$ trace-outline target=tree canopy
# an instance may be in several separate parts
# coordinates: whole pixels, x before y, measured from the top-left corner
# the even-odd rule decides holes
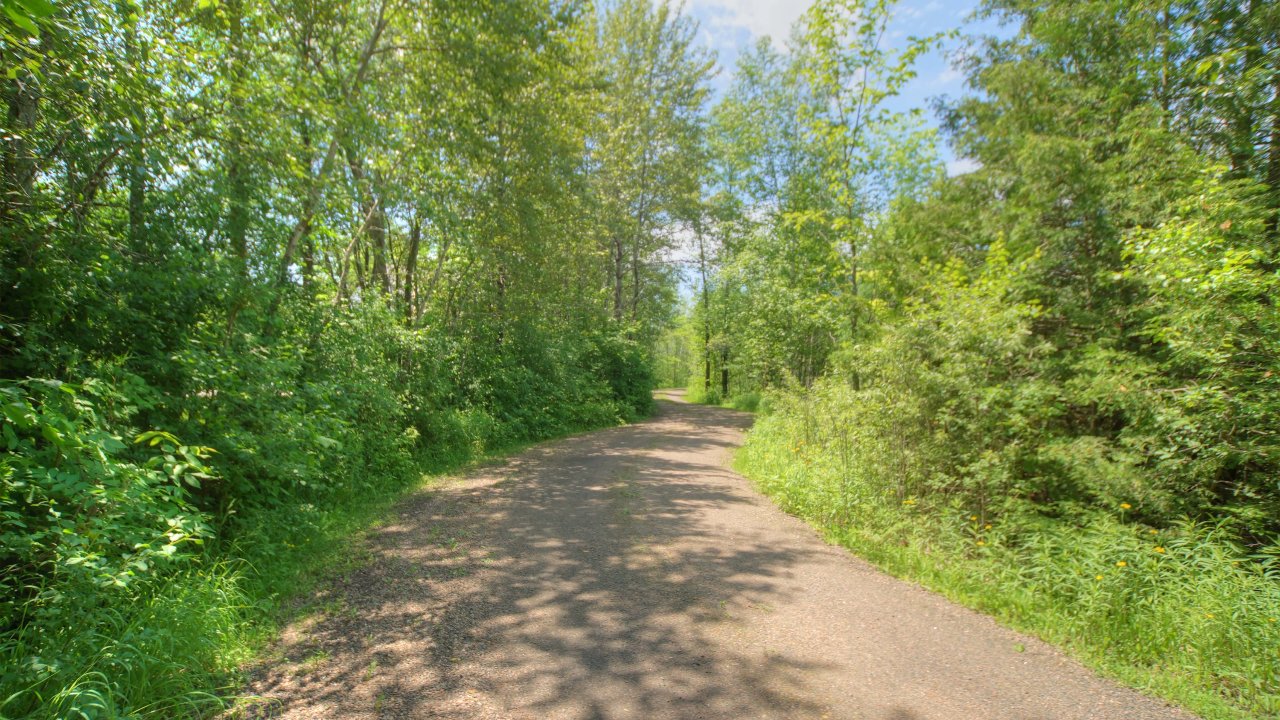
[[[965,72],[969,92],[926,109],[896,110],[918,60],[958,36],[897,37],[892,0],[814,0],[782,43],[759,39],[731,69],[719,68],[693,17],[667,0],[350,0],[4,0],[0,21],[0,443],[0,716],[168,717],[209,711],[244,652],[261,607],[284,594],[262,562],[304,564],[306,537],[340,532],[350,507],[393,496],[421,476],[535,439],[643,418],[654,381],[688,383],[698,399],[762,407],[743,456],[744,467],[765,489],[866,552],[948,558],[1009,593],[1034,592],[1067,635],[1103,638],[1081,652],[1186,679],[1190,691],[1241,714],[1278,712],[1280,410],[1280,4],[1259,0],[985,0],[976,13],[1004,24],[1004,36],[967,38],[951,60]],[[1165,564],[1105,585],[1138,551]],[[943,143],[977,170],[949,177],[939,157]],[[1131,617],[1162,633],[1126,630]]]

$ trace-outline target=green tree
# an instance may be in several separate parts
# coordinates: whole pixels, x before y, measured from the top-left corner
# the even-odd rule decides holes
[[[599,73],[609,100],[599,110],[590,142],[594,194],[599,204],[601,236],[607,253],[614,320],[634,323],[647,338],[665,321],[673,298],[674,272],[665,262],[676,241],[671,231],[676,221],[687,220],[688,199],[699,195],[704,171],[703,116],[713,64],[711,56],[696,44],[697,25],[664,1],[655,6],[646,0],[623,0],[603,20]]]

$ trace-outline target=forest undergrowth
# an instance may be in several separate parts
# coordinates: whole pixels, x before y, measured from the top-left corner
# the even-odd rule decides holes
[[[237,380],[189,393],[172,431],[144,431],[142,406],[163,401],[144,381],[117,368],[73,382],[30,380],[3,384],[9,505],[3,538],[10,563],[5,579],[4,626],[10,628],[0,644],[0,715],[7,717],[197,717],[219,709],[237,690],[241,669],[271,639],[290,602],[331,565],[343,562],[355,534],[386,513],[395,500],[438,475],[539,440],[647,415],[649,400],[642,357],[604,339],[598,348],[615,373],[559,355],[539,376],[529,371],[552,358],[526,356],[490,366],[463,393],[455,383],[429,370],[442,347],[423,344],[426,336],[398,328],[381,312],[345,317],[316,344],[303,376],[289,357],[263,357],[231,374]],[[225,355],[189,356],[186,360],[225,373]],[[396,388],[385,380],[418,363],[413,383]],[[212,438],[211,447],[183,445],[179,436]]]
[[[705,233],[695,236],[695,283],[681,319],[659,342],[660,381],[688,383],[690,398],[760,410],[739,460],[742,470],[786,509],[813,522],[831,539],[888,568],[1057,643],[1109,674],[1213,718],[1270,718],[1280,714],[1280,316],[1280,10],[1276,3],[986,0],[976,14],[1003,31],[959,41],[951,66],[967,80],[964,94],[934,100],[938,129],[900,102],[919,58],[950,41],[949,34],[916,35],[892,2],[816,2],[798,21],[785,47],[761,42],[743,56],[709,123],[716,185]],[[943,167],[935,144],[944,139],[962,162]]]

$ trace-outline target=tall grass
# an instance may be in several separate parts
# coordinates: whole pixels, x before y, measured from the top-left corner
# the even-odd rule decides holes
[[[880,475],[850,468],[849,440],[806,433],[803,420],[782,413],[760,418],[738,457],[739,469],[789,512],[809,520],[829,538],[897,575],[908,578],[1062,646],[1091,665],[1130,684],[1184,705],[1210,719],[1280,717],[1280,564],[1275,555],[1246,550],[1223,526],[1184,521],[1159,529],[1134,520],[1131,507],[1085,510],[1065,518],[988,509],[981,517],[977,508],[898,494],[872,480]]]
[[[222,706],[216,694],[234,684],[235,669],[249,657],[252,647],[246,622],[256,613],[242,587],[242,569],[226,562],[211,562],[203,567],[153,581],[127,595],[100,594],[61,606],[66,617],[59,623],[27,624],[0,646],[0,667],[5,668],[7,696],[0,698],[0,716],[65,718],[192,717]],[[35,679],[15,688],[11,683],[20,674]]]

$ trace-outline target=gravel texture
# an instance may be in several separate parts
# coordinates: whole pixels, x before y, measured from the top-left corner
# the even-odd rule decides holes
[[[727,410],[665,401],[651,420],[549,443],[409,498],[386,524],[352,549],[352,566],[312,599],[319,610],[289,626],[269,660],[254,670],[249,698],[233,716],[293,718],[505,718],[529,720],[823,718],[891,720],[1192,719],[1190,715],[1098,677],[1052,648],[909,583],[896,580],[823,541],[804,523],[783,513],[726,466],[751,416]]]

